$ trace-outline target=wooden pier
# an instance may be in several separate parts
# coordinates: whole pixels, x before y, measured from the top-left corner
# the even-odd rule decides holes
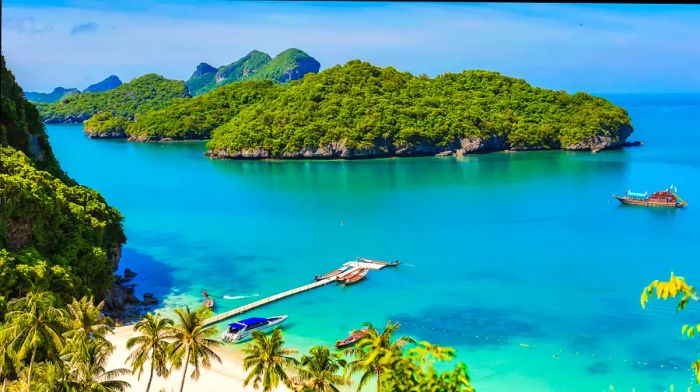
[[[309,284],[292,289],[273,295],[217,315],[205,320],[204,323],[205,326],[217,323],[224,320],[247,311],[270,303],[281,299],[325,285],[338,280],[342,281],[344,277],[349,275],[357,271],[357,269],[377,270],[387,266],[395,266],[399,264],[398,261],[391,263],[373,260],[358,258],[358,261],[353,261],[343,264],[351,268],[337,275],[332,276],[328,278],[319,280]]]
[[[231,310],[217,315],[205,320],[204,323],[205,326],[217,323],[233,316],[243,313],[247,311],[267,304],[287,297],[325,285],[336,280],[338,276],[335,276],[330,278],[321,280],[274,295]]]

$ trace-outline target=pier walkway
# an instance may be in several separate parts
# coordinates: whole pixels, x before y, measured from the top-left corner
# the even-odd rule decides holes
[[[334,281],[339,277],[334,276],[329,278],[321,280],[280,293],[259,300],[251,303],[214,316],[204,321],[205,326],[217,323],[221,321],[244,312],[293,295],[319,287],[323,286]]]

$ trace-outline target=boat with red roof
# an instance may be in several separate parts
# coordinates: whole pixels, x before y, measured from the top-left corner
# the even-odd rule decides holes
[[[624,196],[612,195],[623,204],[641,206],[681,208],[688,204],[676,194],[677,190],[673,185],[665,190],[652,193],[652,195],[647,197],[647,192],[643,193],[636,193],[629,190],[627,192]]]

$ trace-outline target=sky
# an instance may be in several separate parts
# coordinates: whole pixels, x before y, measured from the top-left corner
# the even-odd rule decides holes
[[[2,0],[2,53],[21,86],[28,91],[47,92],[58,86],[84,88],[114,73],[125,82],[151,71],[175,79],[186,80],[200,61],[218,66],[231,63],[254,49],[274,55],[289,47],[301,48],[320,62],[323,69],[358,58],[381,67],[390,66],[402,71],[432,76],[469,69],[485,69],[524,79],[537,86],[572,92],[585,91],[593,93],[700,92],[700,5],[455,3],[242,2],[217,0],[184,1]]]

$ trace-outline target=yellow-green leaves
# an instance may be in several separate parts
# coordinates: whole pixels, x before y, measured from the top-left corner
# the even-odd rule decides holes
[[[677,312],[685,307],[689,300],[698,300],[696,289],[692,286],[688,285],[683,277],[675,276],[672,271],[669,281],[663,281],[655,280],[645,287],[641,295],[640,302],[643,309],[651,296],[655,291],[657,299],[663,299],[674,298],[679,295],[683,295],[677,306]]]

